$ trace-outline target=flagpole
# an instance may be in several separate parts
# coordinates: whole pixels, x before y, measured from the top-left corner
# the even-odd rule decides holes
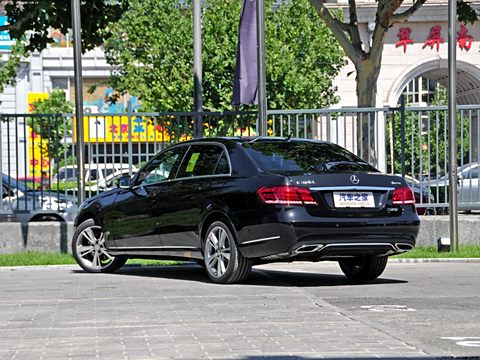
[[[266,136],[267,114],[266,85],[266,74],[265,51],[265,27],[264,4],[264,0],[257,0],[257,54],[258,60],[257,64],[258,68],[258,126],[257,133],[261,136]]]

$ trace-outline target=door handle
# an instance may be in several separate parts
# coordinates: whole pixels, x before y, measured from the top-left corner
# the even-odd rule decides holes
[[[152,200],[156,199],[159,193],[157,192],[150,192],[152,193],[148,193],[146,197],[148,198],[146,199]]]

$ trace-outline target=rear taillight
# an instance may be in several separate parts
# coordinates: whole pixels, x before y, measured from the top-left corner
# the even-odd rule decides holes
[[[405,187],[396,188],[393,193],[392,200],[393,204],[415,204],[415,199],[412,190],[407,186],[403,186]]]
[[[262,187],[257,191],[262,201],[268,204],[295,205],[318,205],[311,193],[309,189],[291,186],[279,186],[275,187]]]

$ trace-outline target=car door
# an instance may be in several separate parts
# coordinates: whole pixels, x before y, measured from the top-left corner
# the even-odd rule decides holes
[[[478,167],[475,167],[463,172],[459,181],[458,192],[459,194],[458,199],[459,203],[473,203],[480,202],[479,176]]]
[[[178,171],[174,186],[170,189],[169,198],[163,198],[163,206],[160,216],[161,235],[163,244],[167,248],[180,251],[201,249],[198,233],[199,218],[206,207],[215,196],[210,186],[212,180],[219,175],[230,174],[230,170],[227,151],[223,145],[214,143],[205,143],[190,146]]]
[[[175,147],[161,153],[149,162],[134,178],[130,188],[120,190],[114,203],[112,211],[108,211],[110,218],[105,218],[105,230],[109,232],[110,237],[114,242],[114,246],[120,249],[130,250],[141,249],[158,249],[162,247],[159,223],[159,218],[162,207],[160,206],[161,194],[168,191],[182,158],[185,151],[184,147]]]

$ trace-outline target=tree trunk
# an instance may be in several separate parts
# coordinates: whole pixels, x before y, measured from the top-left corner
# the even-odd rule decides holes
[[[377,82],[380,69],[380,59],[378,58],[374,62],[369,55],[367,58],[362,60],[355,64],[357,74],[356,79],[358,106],[360,108],[376,108]],[[357,113],[357,155],[372,164],[376,164],[377,160],[377,152],[375,148],[375,132],[377,117],[376,111],[366,111]]]

